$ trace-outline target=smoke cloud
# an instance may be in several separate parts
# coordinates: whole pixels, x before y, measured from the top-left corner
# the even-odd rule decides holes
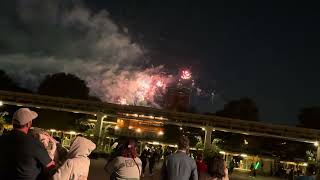
[[[152,105],[154,99],[154,95],[164,87],[153,88],[148,86],[156,81],[167,82],[171,78],[162,74],[162,67],[148,68],[141,68],[145,61],[143,50],[140,46],[132,42],[129,36],[118,27],[111,19],[107,11],[102,11],[93,13],[79,1],[51,0],[5,0],[4,6],[0,7],[1,14],[0,22],[0,69],[4,70],[18,82],[21,86],[35,91],[45,75],[60,72],[73,73],[86,81],[91,91],[91,95],[95,95],[108,102],[117,102],[121,98],[125,98],[125,103],[132,104],[140,104],[145,101],[146,96]]]

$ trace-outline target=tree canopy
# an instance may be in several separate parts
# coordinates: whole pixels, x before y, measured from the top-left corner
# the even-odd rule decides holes
[[[72,74],[60,73],[56,73],[58,74],[47,75],[43,81],[41,83],[38,89],[38,93],[40,94],[53,96],[64,97],[80,99],[88,99],[89,97],[89,89],[84,81]]]
[[[301,109],[299,114],[298,116],[299,122],[299,126],[307,128],[318,129],[320,129],[320,107],[314,106],[312,107],[308,107]]]
[[[0,90],[10,91],[25,92],[29,92],[29,91],[20,87],[16,84],[12,78],[10,78],[6,72],[0,69]]]
[[[246,97],[238,100],[234,100],[227,103],[222,110],[216,112],[216,114],[217,116],[226,117],[244,120],[253,121],[258,121],[259,119],[259,112],[257,107],[255,103],[252,99]]]

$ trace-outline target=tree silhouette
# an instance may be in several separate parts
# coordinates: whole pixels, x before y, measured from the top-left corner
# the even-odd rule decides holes
[[[183,127],[183,129],[180,129],[180,127],[175,125],[168,125],[168,124],[164,126],[165,131],[164,134],[164,135],[162,140],[167,143],[176,144],[178,141],[180,136],[183,135],[187,136],[189,139],[190,143],[189,145],[193,147],[198,143],[198,140],[196,136],[200,136],[202,135],[204,137],[203,131],[199,128],[187,127]]]
[[[226,117],[244,120],[253,121],[257,121],[259,120],[259,116],[258,109],[255,103],[252,99],[245,97],[247,98],[242,98],[238,100],[235,100],[230,102],[225,105],[223,110],[217,111],[216,114],[217,116]]]
[[[38,89],[38,93],[40,94],[53,96],[64,97],[80,99],[88,99],[89,97],[89,89],[84,81],[74,75],[70,74],[62,73],[56,73],[58,74],[48,75],[46,77],[41,83]]]
[[[14,90],[18,87],[17,86],[11,78],[7,75],[5,71],[1,70],[0,71],[0,89],[3,90]]]
[[[78,99],[93,100],[98,100],[95,98],[89,96],[89,89],[84,81],[72,74],[60,73],[51,75],[47,75],[40,85],[38,89],[39,94],[52,96],[72,98]],[[73,130],[77,129],[78,123],[77,125],[77,120],[83,118],[87,118],[86,115],[67,112],[47,110],[45,109],[38,110],[39,116],[39,121],[35,122],[36,126],[44,128],[53,128],[65,130]]]
[[[298,117],[299,121],[299,125],[297,126],[308,128],[316,129],[320,129],[320,121],[319,123],[320,117],[320,107],[315,106],[313,107],[308,107],[301,109],[299,114]]]

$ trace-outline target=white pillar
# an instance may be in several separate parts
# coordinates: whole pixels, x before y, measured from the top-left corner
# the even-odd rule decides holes
[[[212,127],[206,126],[205,129],[205,134],[204,147],[205,149],[208,145],[209,147],[212,143],[211,142],[211,137],[213,129]]]
[[[320,145],[317,146],[317,150],[316,161],[319,162],[320,162]]]
[[[102,134],[103,121],[105,117],[106,119],[106,115],[102,113],[98,113],[97,116],[97,121],[95,125],[94,133],[95,137],[100,138]]]
[[[140,153],[139,151],[140,154],[140,156],[143,150],[144,144],[142,140],[140,143],[140,150],[139,148]]]

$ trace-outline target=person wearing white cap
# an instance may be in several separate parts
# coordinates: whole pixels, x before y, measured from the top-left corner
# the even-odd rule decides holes
[[[30,135],[28,133],[32,125],[32,121],[39,115],[36,112],[32,111],[28,108],[20,108],[14,113],[12,121],[13,129],[10,133],[0,138],[0,175],[1,179],[12,180],[36,180],[41,172],[46,169],[54,166],[54,162],[52,161],[43,145],[37,140]]]

